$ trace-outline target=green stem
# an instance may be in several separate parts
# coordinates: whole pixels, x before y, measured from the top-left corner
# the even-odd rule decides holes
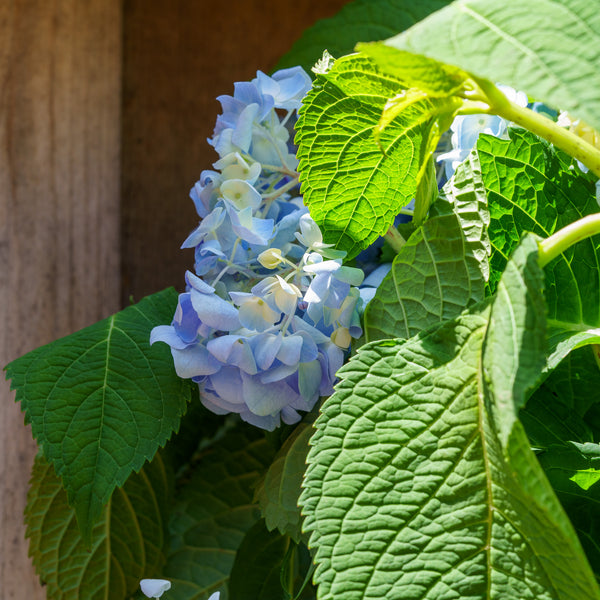
[[[568,249],[572,245],[586,238],[600,233],[600,213],[596,213],[582,218],[564,227],[546,239],[539,243],[538,250],[538,261],[540,266],[543,267]]]
[[[537,135],[542,137],[581,162],[600,178],[600,150],[568,130],[558,125],[553,121],[545,116],[526,108],[521,107],[513,103],[494,85],[490,81],[476,79],[477,83],[486,96],[489,105],[492,112],[529,130]]]
[[[398,254],[406,242],[406,241],[403,237],[397,230],[394,226],[391,226],[383,237],[384,237],[393,250]]]

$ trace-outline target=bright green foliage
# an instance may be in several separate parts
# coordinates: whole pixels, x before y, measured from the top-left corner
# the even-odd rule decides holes
[[[155,576],[164,561],[167,516],[172,492],[167,467],[158,453],[152,462],[147,464],[137,473],[132,474],[122,488],[116,489],[93,528],[91,535],[91,546],[85,543],[79,533],[75,512],[67,503],[67,495],[52,467],[40,454],[34,464],[25,517],[30,544],[29,551],[38,574],[46,586],[48,600],[124,600],[138,589],[140,579]]]
[[[562,152],[554,150],[548,143],[523,130],[511,130],[511,140],[501,140],[488,136],[481,136],[477,145],[484,185],[488,191],[488,202],[491,219],[489,233],[492,245],[490,286],[492,291],[509,255],[524,231],[532,231],[545,238],[575,220],[598,211],[593,178],[580,172],[572,159]],[[545,270],[547,291],[549,342],[552,352],[549,361],[549,368],[554,368],[569,351],[578,345],[600,341],[600,235],[584,240],[573,246],[560,258],[549,264]]]
[[[431,143],[440,133],[437,121],[440,100],[424,98],[410,106],[375,137],[374,132],[388,100],[404,90],[398,81],[377,71],[374,62],[366,56],[352,55],[337,60],[329,71],[318,76],[313,88],[305,98],[297,128],[298,158],[305,204],[322,230],[325,241],[347,252],[350,259],[386,232],[401,208],[409,203],[415,194],[422,169],[431,153]]]
[[[169,438],[178,427],[190,396],[189,383],[177,377],[173,369],[169,349],[162,345],[149,347],[149,335],[153,327],[170,321],[177,299],[176,291],[170,289],[153,295],[107,319],[38,349],[9,364],[6,370],[31,429],[47,460],[52,463],[68,494],[69,504],[75,508],[78,523],[84,538],[88,538],[96,521],[115,488],[123,484],[132,472],[140,469]]]
[[[399,80],[404,87],[408,89],[416,88],[430,96],[439,98],[452,96],[462,91],[465,83],[469,78],[469,74],[461,69],[423,56],[397,50],[383,43],[361,43],[356,46],[358,51],[372,58],[376,63],[379,70]]]
[[[221,600],[228,600],[227,583],[236,553],[246,533],[261,516],[258,507],[253,501],[253,489],[273,458],[273,452],[257,429],[245,427],[237,427],[203,453],[189,481],[179,489],[169,528],[171,535],[167,564],[162,575],[173,582],[172,589],[169,593],[169,600],[186,600],[206,598],[216,591],[221,591]]]
[[[351,53],[358,41],[371,41],[382,40],[408,28],[431,13],[447,5],[450,0],[421,0],[417,2],[397,0],[356,0],[343,7],[341,11],[331,18],[321,20],[304,32],[302,36],[280,60],[274,70],[301,65],[308,72],[322,55],[326,48],[333,56],[338,57]]]
[[[486,226],[489,220],[485,192],[476,155],[472,154],[444,188],[445,198],[440,198],[432,208],[434,215],[413,234],[395,257],[392,269],[377,290],[375,296],[367,306],[364,320],[366,341],[391,338],[408,338],[433,325],[454,318],[469,306],[484,299],[484,285],[488,275],[489,241],[487,237]]]
[[[281,582],[281,572],[289,543],[289,538],[282,536],[278,531],[268,531],[264,520],[260,519],[247,533],[238,550],[235,562],[231,570],[229,585],[229,600],[287,600]]]
[[[530,449],[509,390],[515,388],[517,403],[543,367],[544,313],[533,316],[539,308],[542,275],[538,267],[536,238],[526,236],[506,271],[499,296],[487,307],[464,315],[406,341],[390,340],[365,345],[340,371],[342,380],[333,396],[324,403],[309,455],[309,467],[301,500],[312,545],[316,548],[317,575],[321,600],[341,598],[349,600],[469,598],[473,600],[499,598],[564,600],[599,599],[600,593],[571,526]],[[517,365],[509,358],[516,352],[525,360]],[[496,363],[509,365],[507,369],[495,368]]]
[[[301,517],[298,502],[302,480],[306,466],[306,458],[308,451],[308,442],[313,432],[312,422],[301,422],[280,449],[265,476],[256,489],[256,496],[268,530],[279,529],[280,533],[288,535],[297,543],[301,537]]]
[[[458,0],[409,30],[384,42],[397,49],[424,55],[461,68],[477,76],[512,86],[549,105],[566,110],[600,130],[600,14],[597,2],[586,0],[506,0],[502,2],[491,2],[487,0]]]

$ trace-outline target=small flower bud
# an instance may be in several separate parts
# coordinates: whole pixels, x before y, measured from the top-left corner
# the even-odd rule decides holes
[[[330,337],[332,342],[337,346],[343,349],[347,349],[351,342],[351,336],[348,327],[339,327],[333,331]]]
[[[264,267],[268,269],[275,269],[284,260],[282,256],[281,250],[278,248],[270,248],[260,253],[257,258],[258,262]]]

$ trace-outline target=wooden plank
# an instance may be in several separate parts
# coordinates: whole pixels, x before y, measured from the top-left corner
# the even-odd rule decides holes
[[[203,0],[199,2],[184,0],[125,0],[124,27],[123,183],[122,216],[123,284],[124,301],[132,294],[136,299],[172,285],[181,289],[185,270],[193,267],[193,253],[189,250],[183,251],[178,248],[198,221],[188,193],[203,169],[210,169],[217,156],[205,140],[211,135],[220,106],[215,99],[217,95],[233,93],[233,82],[254,78],[257,69],[268,71],[308,26],[320,18],[335,14],[348,0],[279,0],[267,3],[257,0]]]
[[[1,366],[33,348],[78,329],[114,312],[119,306],[119,184],[121,60],[121,3],[117,0],[55,0],[10,0],[0,3],[0,307],[2,322],[0,333],[0,362]],[[0,595],[3,599],[36,600],[45,597],[29,561],[22,520],[31,461],[36,448],[6,382],[0,387]]]

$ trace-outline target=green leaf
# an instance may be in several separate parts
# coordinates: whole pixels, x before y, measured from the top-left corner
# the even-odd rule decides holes
[[[448,4],[450,0],[421,0],[417,3],[407,0],[357,0],[347,4],[333,17],[321,20],[304,32],[301,37],[280,60],[275,69],[279,69],[301,65],[308,72],[321,56],[326,48],[333,56],[342,56],[352,52],[356,43],[360,41],[366,42],[384,39],[406,29],[433,12]]]
[[[600,429],[594,427],[592,416],[600,400],[597,393],[600,388],[600,370],[596,362],[592,348],[584,347],[572,351],[549,375],[529,399],[520,416],[532,445],[538,449],[544,449],[571,441],[581,443],[600,441]]]
[[[231,570],[229,585],[229,600],[283,600],[287,598],[281,583],[281,574],[283,563],[289,543],[289,538],[282,536],[279,532],[267,530],[264,520],[261,519],[248,531],[238,550],[234,564]]]
[[[298,501],[302,481],[306,466],[306,458],[308,451],[308,441],[313,432],[312,423],[304,421],[297,426],[294,431],[287,439],[273,461],[264,478],[256,488],[256,498],[266,522],[267,529],[271,531],[276,528],[283,534],[288,535],[297,543],[301,540],[301,517]]]
[[[597,508],[600,497],[598,486],[594,487],[595,480],[600,477],[600,463],[598,456],[600,429],[594,421],[594,416],[598,411],[600,399],[597,392],[600,386],[600,371],[591,347],[583,347],[572,352],[566,357],[535,392],[519,414],[529,438],[538,453],[538,458],[572,523],[594,571],[600,580],[600,546],[596,532],[600,530],[600,514]]]
[[[150,348],[149,337],[153,326],[170,322],[178,299],[175,290],[170,289],[153,295],[105,320],[37,349],[9,364],[6,369],[26,419],[47,460],[53,465],[68,494],[69,504],[75,508],[78,523],[84,537],[88,539],[94,525],[115,488],[123,485],[131,473],[140,469],[146,460],[150,460],[178,427],[190,396],[190,385],[175,374],[169,350],[163,343]]]
[[[600,480],[600,469],[587,469],[576,471],[569,479],[574,482],[582,489],[586,491],[594,484]]]
[[[92,530],[90,547],[80,536],[74,510],[67,504],[67,496],[53,468],[41,455],[37,457],[33,467],[25,518],[30,546],[29,551],[38,574],[46,586],[48,600],[65,600],[77,598],[123,600],[135,592],[142,578],[155,577],[165,559],[164,552],[167,517],[171,494],[170,477],[161,456],[157,454],[152,462],[130,476],[123,487],[116,489]]]
[[[598,580],[600,580],[600,513],[597,508],[600,501],[600,485],[596,484],[600,476],[600,445],[591,443],[581,444],[572,443],[551,447],[539,455],[539,460],[562,505],[569,516]]]
[[[600,599],[600,592],[574,532],[534,456],[516,413],[524,394],[543,364],[543,312],[535,318],[541,292],[536,239],[527,235],[506,270],[500,295],[488,304],[407,340],[384,340],[364,346],[339,372],[341,379],[334,394],[324,403],[308,459],[309,464],[301,503],[316,556],[319,599],[372,600],[391,597],[400,600],[438,600],[442,598],[545,600]],[[525,360],[518,365],[509,358],[516,350]],[[510,368],[494,368],[493,362],[506,363]]]
[[[377,69],[397,79],[405,88],[419,90],[431,97],[446,98],[454,95],[462,91],[465,83],[470,77],[469,73],[459,68],[424,56],[398,50],[383,43],[358,43],[356,50],[373,59],[377,66]]]
[[[245,426],[240,426],[232,430],[220,441],[207,448],[189,481],[179,489],[170,524],[170,549],[163,576],[172,581],[172,588],[169,594],[169,600],[194,600],[207,597],[217,590],[221,592],[220,600],[228,600],[227,581],[238,549],[247,532],[261,516],[258,507],[253,501],[253,489],[274,456],[261,431]]]
[[[514,87],[551,106],[568,111],[600,130],[600,73],[598,49],[600,45],[600,12],[596,3],[585,0],[532,0],[524,4],[521,0],[508,0],[498,3],[487,0],[457,0],[405,32],[385,41],[387,45],[401,50],[423,55],[461,68],[477,76]]]
[[[492,245],[490,287],[494,291],[496,283],[509,255],[525,231],[531,231],[545,238],[583,216],[598,212],[593,176],[581,174],[573,159],[525,130],[510,130],[510,140],[502,140],[485,135],[480,137],[477,145],[483,180],[488,193],[490,216],[489,236]],[[545,268],[548,311],[548,334],[551,354],[548,360],[548,370],[552,369],[573,349],[582,345],[600,341],[600,236],[595,236],[577,243]]]
[[[338,59],[327,73],[319,75],[312,89],[304,99],[297,127],[298,158],[305,204],[323,232],[325,241],[348,253],[348,258],[352,258],[386,232],[400,209],[411,201],[415,194],[422,169],[430,155],[432,143],[440,133],[437,121],[437,108],[434,100],[424,99],[413,104],[381,131],[377,140],[373,134],[389,98],[396,96],[403,89],[396,80],[377,71],[372,60],[362,55],[352,55]]]
[[[374,297],[367,306],[364,319],[366,340],[397,338],[406,339],[433,325],[455,317],[468,307],[484,299],[484,285],[489,273],[488,255],[491,250],[485,227],[489,221],[486,197],[476,154],[471,154],[469,160],[464,163],[444,188],[445,198],[440,198],[432,207],[432,215],[407,241],[395,258],[390,272],[379,287]]]

